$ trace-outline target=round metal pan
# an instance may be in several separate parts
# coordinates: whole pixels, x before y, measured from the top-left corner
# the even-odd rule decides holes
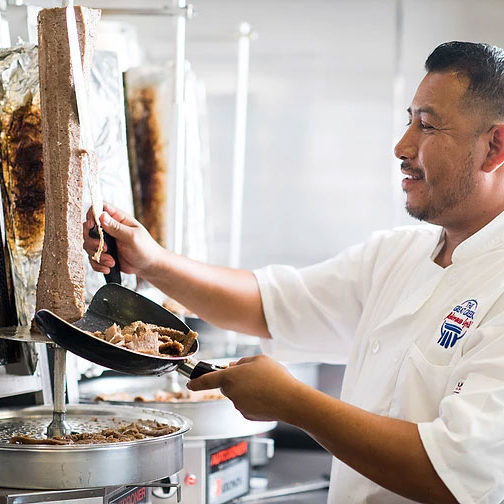
[[[151,400],[157,390],[163,390],[170,387],[166,377],[100,377],[79,384],[80,402],[99,404],[120,405],[128,405],[141,408],[146,407],[170,411],[181,415],[190,418],[192,422],[192,428],[184,438],[188,440],[211,439],[223,439],[255,435],[269,431],[276,427],[277,422],[268,422],[252,421],[245,419],[228,398],[200,400],[157,401]],[[140,402],[120,400],[113,400],[97,401],[96,397],[101,394],[109,394],[127,392],[132,399],[136,396],[143,396],[148,400]]]
[[[35,314],[35,321],[41,332],[63,348],[77,355],[100,365],[123,373],[139,375],[157,375],[177,370],[186,377],[193,378],[219,368],[208,363],[191,359],[198,350],[198,341],[196,340],[189,354],[183,357],[162,357],[145,354],[122,348],[93,336],[87,332],[103,331],[115,323],[122,327],[136,321],[154,324],[179,330],[187,334],[191,329],[171,312],[147,298],[118,284],[110,283],[100,288],[94,296],[84,316],[72,325],[48,310],[42,309]]]
[[[17,445],[8,443],[9,438],[16,434],[30,434],[35,437],[45,437],[45,430],[52,418],[52,407],[44,406],[14,410],[0,411],[0,487],[27,489],[69,489],[140,484],[158,480],[176,473],[183,467],[183,434],[190,429],[191,423],[187,418],[171,412],[126,406],[88,405],[68,405],[66,420],[76,432],[91,432],[115,425],[120,421],[129,423],[141,419],[154,420],[179,427],[176,433],[134,441],[104,444],[48,445]]]

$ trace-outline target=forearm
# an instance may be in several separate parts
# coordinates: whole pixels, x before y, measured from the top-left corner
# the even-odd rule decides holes
[[[457,502],[434,470],[421,441],[416,424],[373,414],[328,396],[301,383],[296,393],[282,413],[282,420],[292,424],[306,431],[337,458],[377,484],[412,500],[429,503],[453,503]]]
[[[219,327],[262,337],[270,337],[264,316],[260,294],[256,279],[252,272],[204,264],[170,252],[165,250],[146,271],[142,271],[141,276],[158,288],[175,299],[204,320]]]

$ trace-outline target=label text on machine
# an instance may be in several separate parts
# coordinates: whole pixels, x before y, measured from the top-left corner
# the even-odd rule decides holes
[[[212,454],[210,460],[210,466],[212,467],[241,456],[247,453],[248,449],[248,444],[245,440],[237,444],[225,449],[223,449]]]

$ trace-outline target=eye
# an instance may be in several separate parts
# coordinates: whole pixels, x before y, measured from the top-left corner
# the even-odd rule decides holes
[[[420,123],[420,128],[424,130],[427,130],[432,129],[434,128],[430,125],[422,121]]]

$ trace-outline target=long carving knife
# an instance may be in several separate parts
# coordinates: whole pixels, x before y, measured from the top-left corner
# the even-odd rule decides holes
[[[77,25],[73,1],[71,1],[66,8],[66,22],[68,35],[69,47],[78,117],[80,128],[80,148],[85,177],[90,191],[93,215],[96,225],[90,235],[100,239],[99,249],[93,258],[99,263],[104,241],[107,246],[107,252],[115,259],[115,266],[110,269],[110,273],[105,275],[106,282],[121,283],[120,268],[115,239],[103,231],[100,224],[99,218],[103,211],[103,201],[99,179],[99,175],[89,111],[89,104],[83,72]]]

